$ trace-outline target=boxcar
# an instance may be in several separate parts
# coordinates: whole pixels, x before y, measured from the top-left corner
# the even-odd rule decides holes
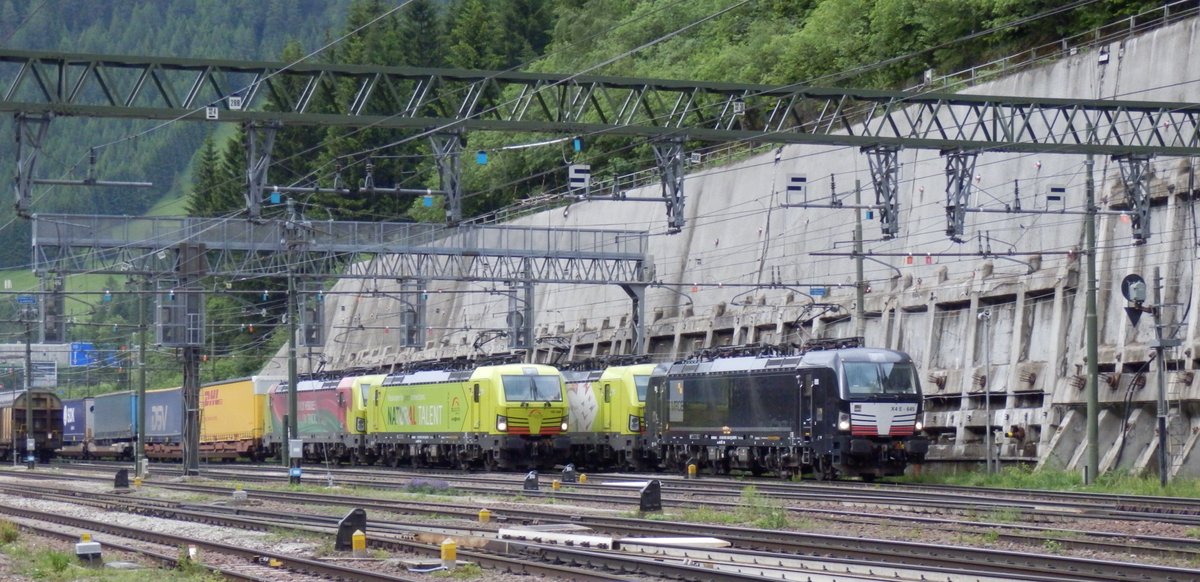
[[[264,455],[262,441],[264,430],[264,411],[267,387],[253,377],[208,384],[200,388],[201,415],[200,452],[202,458],[226,460],[239,459],[261,460]]]
[[[94,423],[93,412],[93,398],[81,398],[63,401],[63,431],[62,446],[59,451],[59,455],[66,457],[90,458],[93,437],[92,432]]]
[[[42,462],[47,462],[53,454],[61,446],[62,428],[62,402],[53,392],[36,390],[28,393],[23,390],[0,393],[0,458],[6,458],[15,454],[23,457],[32,454]],[[32,430],[27,433],[26,412],[27,398],[31,398],[30,404],[32,409]],[[30,435],[34,441],[34,451],[28,451],[26,440]]]
[[[564,372],[570,413],[569,425],[571,430],[571,459],[576,465],[593,469],[613,468],[643,470],[654,462],[654,457],[646,452],[642,444],[646,394],[650,376],[655,368],[655,364],[639,364],[630,366],[611,366],[601,370]]]
[[[424,371],[386,376],[378,385],[372,384],[367,414],[368,437],[376,456],[391,464],[434,465],[464,468],[480,466],[490,469],[526,469],[530,467],[548,468],[565,461],[569,453],[569,438],[564,434],[568,427],[563,378],[557,368],[527,363],[480,367],[470,371]]]
[[[99,458],[133,459],[136,436],[136,395],[127,391],[99,395],[93,398],[93,428],[92,433],[93,441],[89,449],[89,456]]]
[[[145,448],[147,458],[155,459],[174,460],[182,458],[182,434],[184,414],[182,392],[181,388],[146,391],[146,426],[145,433],[146,439]]]

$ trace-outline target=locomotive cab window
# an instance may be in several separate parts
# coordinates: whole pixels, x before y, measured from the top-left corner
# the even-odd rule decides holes
[[[650,375],[635,375],[634,380],[637,393],[637,398],[639,402],[645,402],[646,400],[647,392],[650,379]]]
[[[502,380],[506,401],[521,401],[556,402],[562,400],[562,393],[559,381],[560,376],[552,375],[503,375]]]
[[[882,395],[914,395],[918,394],[915,372],[909,363],[843,362],[845,385],[849,398]]]

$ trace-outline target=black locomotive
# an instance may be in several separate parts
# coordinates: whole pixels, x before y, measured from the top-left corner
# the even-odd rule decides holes
[[[891,350],[862,348],[859,337],[810,343],[797,351],[752,346],[704,351],[651,377],[647,406],[647,450],[655,451],[666,469],[683,470],[690,464],[717,474],[737,469],[758,474],[773,472],[783,477],[810,472],[818,479],[859,476],[865,480],[903,474],[907,463],[922,463],[929,441],[921,436],[922,397],[916,368],[907,354]]]

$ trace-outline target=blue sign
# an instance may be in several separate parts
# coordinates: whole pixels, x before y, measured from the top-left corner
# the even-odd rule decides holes
[[[26,294],[21,294],[23,295],[18,295],[17,302],[24,305],[32,305],[37,303],[35,296]]]
[[[69,365],[73,367],[87,366],[95,364],[97,361],[94,352],[94,345],[90,342],[72,342],[70,345]]]
[[[289,469],[289,476],[298,478],[301,477],[301,468],[297,467],[293,467]]]
[[[810,291],[809,294],[814,297],[824,297],[826,294],[826,287],[810,287]]]

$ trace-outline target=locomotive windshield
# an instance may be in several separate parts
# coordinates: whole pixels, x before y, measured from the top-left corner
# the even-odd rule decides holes
[[[849,397],[863,397],[885,395],[918,395],[918,390],[914,367],[908,363],[876,362],[842,362],[845,382]]]
[[[634,380],[636,388],[638,401],[641,402],[645,402],[646,400],[647,391],[650,378],[650,375],[635,375]]]
[[[560,376],[554,375],[503,375],[502,379],[506,401],[552,401],[556,402],[562,400],[562,392],[560,382]]]

